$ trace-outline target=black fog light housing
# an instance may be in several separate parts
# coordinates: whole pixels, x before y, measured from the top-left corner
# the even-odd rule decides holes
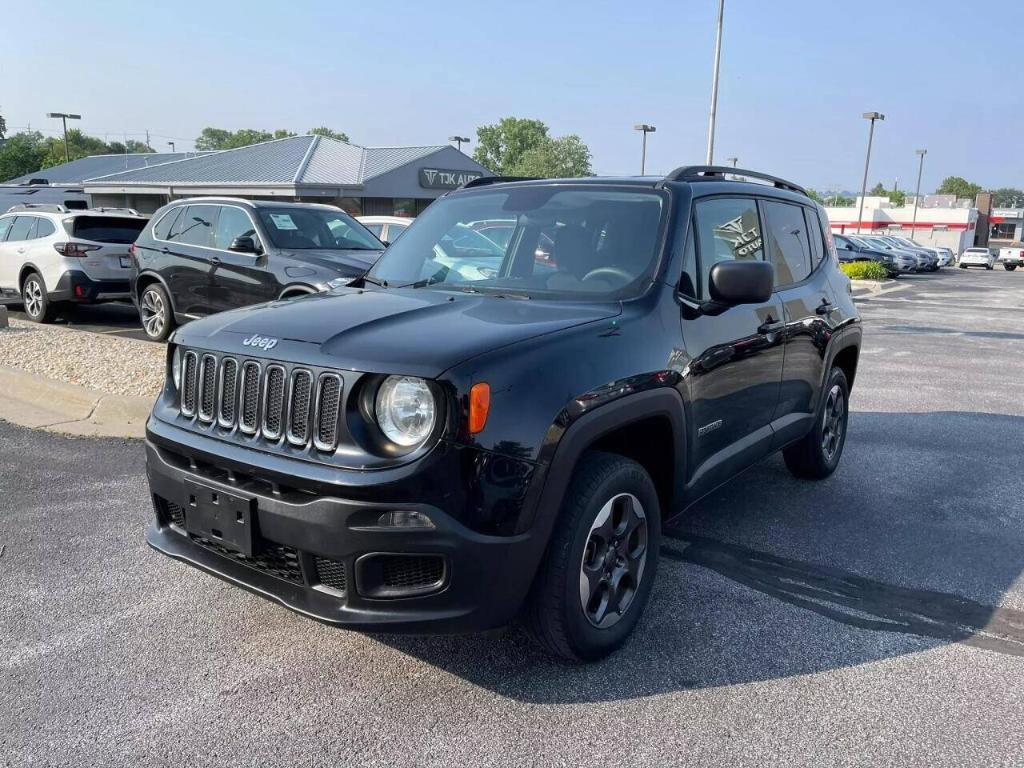
[[[413,510],[388,511],[380,515],[377,522],[380,527],[411,529],[431,529],[436,528],[429,516],[421,512]]]

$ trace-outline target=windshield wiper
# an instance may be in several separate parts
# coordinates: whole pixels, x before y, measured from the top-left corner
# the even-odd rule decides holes
[[[363,275],[360,279],[365,283],[378,286],[378,287],[389,288],[388,280],[379,280],[374,277],[367,275]]]

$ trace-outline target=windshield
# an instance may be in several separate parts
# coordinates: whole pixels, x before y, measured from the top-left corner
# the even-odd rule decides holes
[[[370,281],[392,286],[436,286],[458,290],[506,293],[515,292],[531,296],[623,298],[638,295],[656,267],[657,247],[664,206],[663,193],[647,190],[628,191],[598,187],[528,186],[489,190],[441,199],[432,204],[397,242],[393,243],[369,273]]]
[[[269,238],[276,248],[291,250],[327,249],[332,250],[382,250],[384,246],[362,225],[342,211],[328,208],[303,208],[295,207],[267,208],[259,207],[257,211]]]

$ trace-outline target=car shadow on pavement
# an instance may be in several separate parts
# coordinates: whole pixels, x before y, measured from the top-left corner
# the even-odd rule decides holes
[[[518,628],[482,635],[447,637],[378,636],[380,642],[508,698],[537,703],[578,703],[652,696],[680,689],[734,685],[844,668],[958,642],[989,652],[1024,656],[1024,612],[999,603],[1024,604],[1020,594],[1004,599],[1024,568],[1024,505],[1018,468],[1024,464],[1024,417],[968,412],[896,413],[854,412],[842,465],[833,477],[818,483],[791,478],[779,456],[767,459],[673,520],[663,540],[658,578],[645,615],[628,645],[600,663],[572,667],[544,655]]]

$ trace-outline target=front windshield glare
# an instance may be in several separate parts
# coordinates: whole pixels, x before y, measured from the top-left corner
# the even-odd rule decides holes
[[[533,296],[624,298],[639,294],[656,267],[658,237],[664,208],[662,193],[651,190],[632,191],[593,187],[524,186],[463,194],[435,201],[397,242],[393,243],[369,273],[371,279],[391,287],[432,285],[444,288],[500,293],[517,292]]]
[[[297,207],[265,208],[257,208],[264,227],[273,245],[283,250],[307,250],[316,249],[339,250],[382,250],[384,245],[359,223],[342,211],[328,208],[301,208]]]

